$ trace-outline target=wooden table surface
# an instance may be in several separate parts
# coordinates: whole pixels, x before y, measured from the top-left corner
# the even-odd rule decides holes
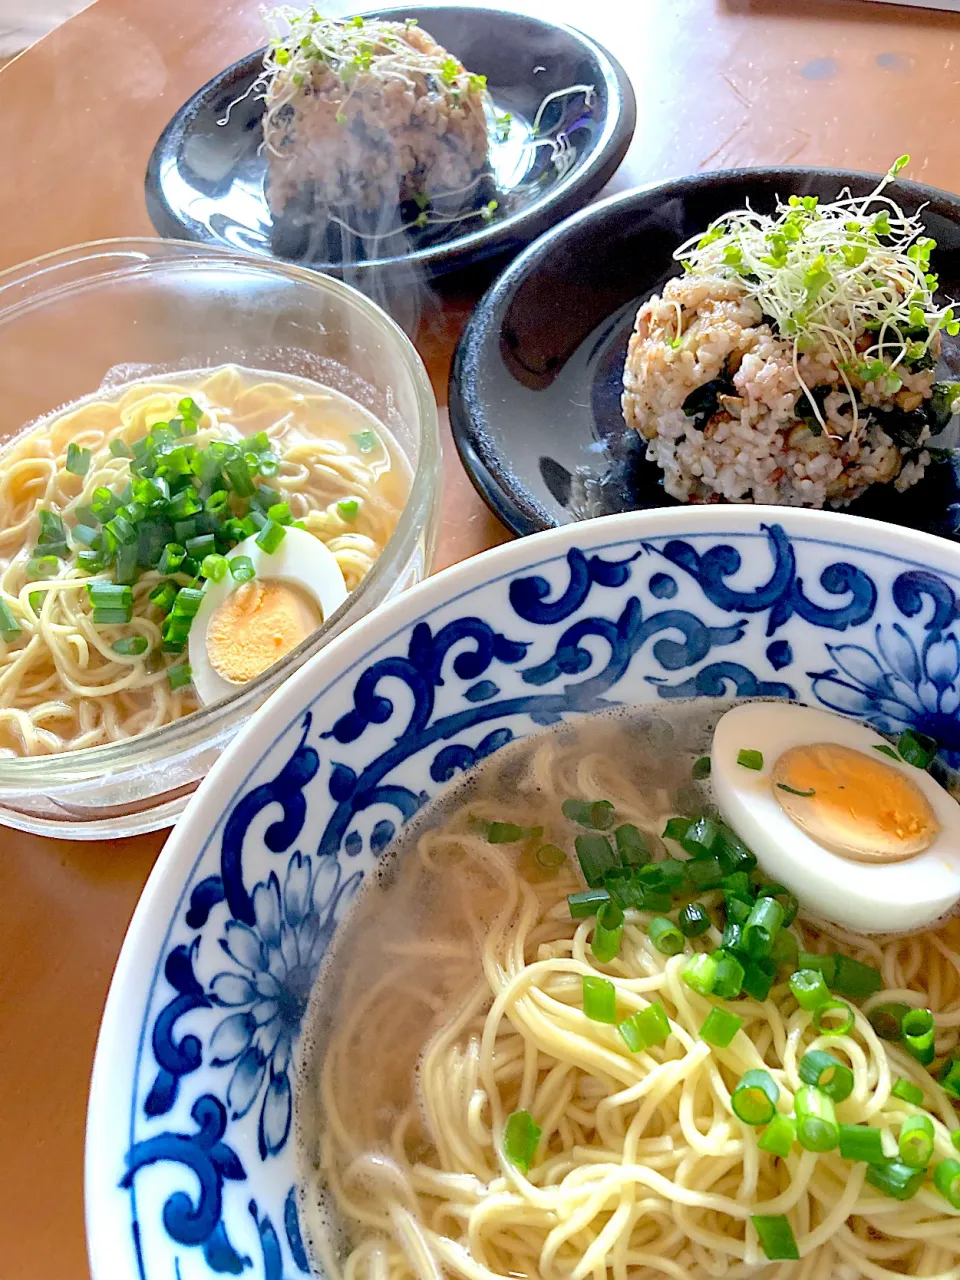
[[[633,78],[639,104],[637,137],[610,191],[697,171],[755,164],[824,164],[881,171],[902,151],[913,155],[908,177],[960,191],[960,157],[954,127],[960,95],[960,15],[843,0],[525,0],[516,6],[582,27],[614,51]],[[3,1280],[72,1280],[87,1275],[82,1209],[82,1159],[87,1086],[102,1005],[128,920],[164,839],[163,832],[106,846],[52,841],[5,831],[0,837],[0,1274]],[[263,41],[257,0],[100,0],[0,72],[0,268],[79,241],[152,232],[143,204],[143,173],[155,139],[173,111],[209,77]],[[447,437],[444,523],[439,564],[450,564],[509,537],[476,497]],[[442,405],[453,346],[483,282],[448,283],[427,301],[417,340]]]

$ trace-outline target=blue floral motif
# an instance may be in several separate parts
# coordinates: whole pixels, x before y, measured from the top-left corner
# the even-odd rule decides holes
[[[796,698],[869,720],[887,732],[914,727],[937,738],[949,763],[960,766],[960,609],[954,587],[930,568],[882,560],[851,536],[849,548],[788,535],[781,525],[756,525],[730,536],[695,534],[597,549],[598,535],[512,577],[494,579],[417,619],[381,645],[287,725],[282,745],[248,742],[252,771],[207,839],[156,963],[156,995],[147,1002],[126,1169],[116,1176],[131,1193],[131,1231],[141,1280],[181,1274],[176,1250],[191,1249],[192,1275],[250,1274],[256,1280],[288,1280],[309,1270],[297,1215],[291,1150],[293,1054],[311,987],[339,920],[363,879],[405,822],[446,782],[534,728],[633,699],[750,696]],[[158,1197],[140,1171],[163,1162],[183,1168],[189,1189]],[[146,1228],[172,1242],[173,1262],[157,1261],[141,1245]]]
[[[875,647],[870,650],[858,645],[824,646],[837,666],[821,673],[809,672],[817,698],[831,709],[869,721],[883,732],[898,733],[910,727],[936,738],[945,762],[954,767],[960,765],[960,688],[960,644],[952,632],[929,631],[919,648],[905,628],[898,623],[889,628],[875,627]]]
[[[290,1128],[292,1109],[290,1067],[292,1043],[297,1034],[314,979],[342,911],[360,885],[360,872],[345,879],[338,861],[328,858],[313,859],[296,852],[289,860],[282,889],[275,871],[252,892],[254,919],[252,926],[234,918],[227,921],[219,945],[233,964],[213,977],[207,994],[213,1004],[233,1011],[218,1022],[209,1041],[209,1061],[212,1066],[234,1065],[225,1096],[231,1120],[240,1119],[261,1099],[257,1140],[261,1159],[277,1153],[285,1144]]]

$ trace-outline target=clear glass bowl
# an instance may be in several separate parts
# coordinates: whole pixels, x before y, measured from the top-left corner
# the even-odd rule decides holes
[[[430,569],[439,521],[441,461],[436,404],[424,366],[407,337],[385,313],[354,289],[330,277],[294,266],[186,243],[145,239],[92,242],[47,255],[0,273],[0,385],[3,389],[0,447],[32,422],[110,382],[230,363],[311,378],[351,395],[388,425],[409,459],[414,478],[409,498],[394,533],[373,570],[339,610],[305,643],[230,698],[160,729],[116,743],[53,756],[0,760],[0,823],[26,831],[69,838],[99,839],[119,837],[172,825],[198,783],[245,720],[283,680],[334,637],[386,599],[422,579]]]

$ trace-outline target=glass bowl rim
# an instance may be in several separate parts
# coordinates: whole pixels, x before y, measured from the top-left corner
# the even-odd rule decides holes
[[[52,304],[65,292],[98,286],[104,282],[178,266],[219,267],[282,277],[288,282],[326,293],[382,331],[384,340],[391,344],[410,378],[419,422],[419,451],[410,490],[396,526],[372,569],[339,609],[310,638],[236,693],[168,724],[131,737],[91,747],[45,755],[0,759],[0,796],[21,794],[24,788],[84,782],[106,774],[153,766],[161,756],[171,760],[182,752],[200,749],[261,704],[265,696],[324,647],[331,632],[339,635],[367,596],[385,579],[398,576],[411,557],[439,485],[441,450],[437,404],[427,371],[411,340],[385,311],[356,288],[333,277],[291,263],[189,241],[140,236],[106,238],[67,246],[0,270],[0,325],[35,307]],[[90,263],[92,274],[58,284],[54,273]],[[115,271],[94,269],[112,257],[127,260]],[[17,298],[17,289],[37,285],[28,299]],[[171,797],[163,787],[152,798],[161,805]]]

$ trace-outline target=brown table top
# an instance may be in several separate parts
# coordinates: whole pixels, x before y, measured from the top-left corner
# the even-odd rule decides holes
[[[822,164],[881,171],[902,151],[913,154],[909,177],[960,191],[960,157],[952,128],[960,93],[960,15],[846,0],[591,0],[524,0],[516,6],[579,26],[615,51],[634,80],[639,105],[636,140],[610,191],[702,170],[758,164]],[[82,1211],[82,1153],[87,1086],[102,1005],[128,920],[165,837],[162,833],[109,845],[57,842],[6,831],[0,838],[0,899],[5,909],[0,944],[0,1272],[6,1280],[74,1280],[87,1274]],[[143,173],[155,139],[173,111],[209,77],[262,42],[258,0],[100,0],[0,72],[0,267],[83,240],[153,232],[143,204]],[[455,562],[509,537],[476,496],[447,437],[444,520],[439,565]],[[443,405],[452,349],[477,292],[453,281],[425,311],[417,341]]]

